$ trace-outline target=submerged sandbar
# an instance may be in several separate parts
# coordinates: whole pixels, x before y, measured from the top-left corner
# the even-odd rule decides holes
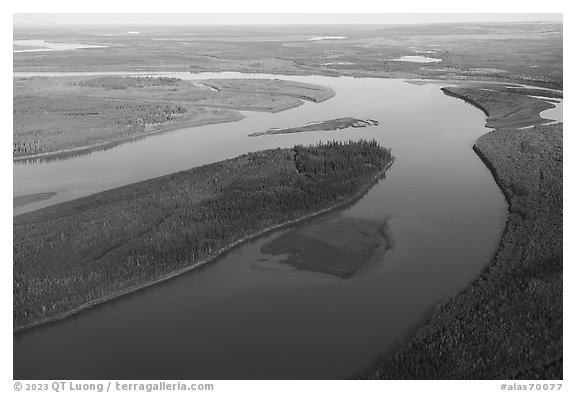
[[[46,193],[27,194],[29,195],[18,196],[13,198],[13,207],[18,207],[26,205],[32,203],[52,198],[52,197],[58,193],[54,192],[44,192]]]
[[[337,277],[346,279],[351,277],[362,268],[370,264],[383,261],[387,251],[393,247],[394,243],[389,233],[387,222],[353,217],[335,217],[322,219],[312,224],[293,229],[261,247],[262,253],[278,256],[285,256],[285,258],[274,260],[275,265],[281,264],[291,266],[296,269],[330,274]],[[266,264],[259,264],[260,269]]]

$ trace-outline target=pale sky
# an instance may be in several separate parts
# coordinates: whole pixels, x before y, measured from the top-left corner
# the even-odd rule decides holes
[[[427,23],[480,22],[507,22],[540,21],[562,22],[562,14],[541,13],[510,14],[468,13],[398,14],[373,13],[369,14],[351,13],[327,14],[300,14],[286,13],[264,14],[246,13],[232,14],[221,13],[217,14],[176,14],[158,13],[138,14],[102,14],[96,13],[74,14],[15,14],[13,16],[14,25],[46,25],[50,24],[71,25],[106,24],[149,25],[244,25],[267,24],[271,25],[282,24],[402,24]]]

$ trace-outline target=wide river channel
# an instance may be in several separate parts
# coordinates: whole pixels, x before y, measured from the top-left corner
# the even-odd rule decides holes
[[[327,220],[342,216],[387,221],[395,246],[379,264],[349,279],[305,271],[255,269],[255,262],[265,257],[260,247],[288,230],[294,230],[308,222],[264,236],[239,246],[201,269],[107,303],[63,320],[14,335],[14,379],[308,379],[346,378],[358,376],[408,339],[440,301],[455,295],[476,278],[495,253],[507,216],[507,205],[490,172],[471,149],[476,139],[486,132],[484,113],[461,101],[442,94],[439,84],[414,84],[399,80],[339,77],[255,75],[235,73],[200,74],[172,73],[165,75],[188,79],[225,78],[278,78],[328,86],[336,91],[335,97],[322,103],[309,103],[278,113],[246,112],[242,121],[174,130],[106,150],[59,160],[14,163],[14,196],[55,191],[53,198],[20,207],[17,214],[134,182],[263,149],[332,140],[376,139],[381,145],[391,148],[396,160],[388,174],[359,201],[320,219]],[[335,131],[252,137],[246,135],[273,127],[289,127],[346,116],[379,120],[379,126]]]

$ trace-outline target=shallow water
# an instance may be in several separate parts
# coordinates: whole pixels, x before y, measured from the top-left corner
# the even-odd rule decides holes
[[[246,112],[246,118],[238,122],[177,130],[72,159],[14,165],[14,195],[59,192],[53,198],[27,206],[36,208],[140,180],[266,148],[330,140],[374,138],[391,150],[397,159],[388,174],[358,202],[327,217],[359,217],[386,222],[395,247],[377,265],[347,280],[327,274],[305,271],[255,268],[257,261],[269,258],[260,249],[285,231],[278,231],[240,246],[200,270],[94,308],[68,319],[14,336],[14,378],[75,378],[192,379],[209,378],[343,378],[356,376],[406,339],[437,303],[457,293],[478,275],[495,251],[506,220],[506,203],[492,176],[471,149],[475,139],[486,132],[483,113],[464,102],[445,96],[436,84],[416,85],[397,80],[287,76],[280,78],[330,86],[337,92],[335,97],[323,103],[310,103],[275,114]],[[336,131],[273,135],[250,139],[247,134],[272,128],[296,127],[312,122],[349,116],[379,120],[379,126]],[[219,74],[167,74],[181,78],[278,77],[274,75]]]

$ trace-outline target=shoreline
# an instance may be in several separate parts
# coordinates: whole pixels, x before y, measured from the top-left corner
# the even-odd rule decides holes
[[[473,87],[467,89],[471,90],[467,94],[454,91],[455,87],[442,87],[441,90],[447,96],[459,99],[482,111],[486,117],[486,122],[485,127],[492,129],[502,129],[506,128],[517,129],[529,127],[541,124],[549,124],[554,122],[554,120],[541,117],[540,114],[545,111],[556,107],[556,105],[546,100],[542,100],[538,98],[534,98],[529,94],[500,91],[491,92],[492,97],[475,97],[478,93],[485,89]],[[506,96],[513,97],[516,101],[512,103],[502,99]],[[533,102],[522,102],[522,99],[529,99]],[[505,107],[507,111],[503,112],[500,108]],[[500,109],[497,114],[495,109]],[[484,101],[484,104],[478,100]]]
[[[459,99],[469,104],[483,112],[486,117],[486,121],[490,116],[490,115],[487,109],[479,103],[475,101],[475,100],[471,98],[455,92],[451,91],[446,87],[442,87],[440,90],[445,94],[450,97]]]
[[[124,137],[110,141],[84,146],[60,150],[52,152],[48,152],[24,156],[13,157],[13,162],[33,160],[55,160],[83,154],[88,154],[97,151],[105,150],[119,145],[125,143],[137,141],[148,137],[166,132],[189,128],[198,127],[206,125],[218,124],[222,124],[231,122],[240,121],[245,118],[239,110],[232,110],[238,113],[240,117],[236,119],[218,120],[213,121],[209,119],[197,122],[193,121],[188,122],[163,128],[146,133]]]
[[[455,295],[442,301],[432,308],[428,315],[424,319],[424,324],[416,326],[406,337],[406,341],[395,346],[390,351],[375,362],[374,366],[366,369],[351,379],[388,379],[380,374],[380,367],[387,361],[393,358],[408,345],[424,330],[428,328],[433,318],[441,307],[452,300],[457,298],[468,290],[491,268],[499,254],[502,253],[505,246],[505,239],[510,230],[509,226],[510,221],[512,202],[510,196],[505,190],[505,186],[503,181],[497,173],[492,163],[476,145],[479,139],[490,133],[490,131],[477,138],[472,147],[472,149],[476,155],[487,168],[490,172],[498,188],[505,198],[507,206],[507,214],[505,224],[499,239],[497,247],[489,261],[480,274],[468,285]],[[458,99],[461,97],[453,96]],[[397,379],[403,379],[399,376]],[[485,112],[487,117],[489,115]]]
[[[261,104],[254,106],[243,106],[239,105],[231,108],[223,104],[213,103],[202,107],[230,112],[225,118],[214,117],[205,119],[190,119],[177,124],[168,124],[151,131],[128,135],[101,142],[32,154],[16,156],[13,155],[12,162],[17,162],[39,160],[57,160],[109,149],[125,143],[137,141],[148,137],[166,132],[201,126],[217,124],[223,124],[243,120],[246,116],[241,112],[253,112],[276,113],[296,108],[303,105],[307,102],[320,103],[328,100],[334,97],[336,93],[333,89],[319,86],[326,90],[325,96],[317,98],[312,95],[308,96],[307,95],[288,92],[279,95],[293,98],[295,102],[287,102],[275,107],[271,107]],[[198,82],[203,81],[210,82],[213,80],[207,79],[191,80],[191,82]],[[66,76],[46,76],[49,78],[66,78]],[[213,88],[209,83],[203,83],[207,86]],[[272,96],[277,93],[271,91]],[[13,79],[18,77],[13,75]],[[244,92],[241,90],[236,93]]]
[[[104,150],[126,143],[133,142],[166,132],[175,131],[187,128],[197,127],[216,124],[223,124],[242,120],[246,117],[241,113],[246,109],[229,109],[240,114],[240,118],[234,119],[213,121],[209,119],[198,122],[191,121],[141,134],[127,136],[105,142],[30,155],[13,157],[13,163],[35,160],[44,160],[49,161],[62,159]],[[333,78],[343,77],[385,79],[395,79],[404,81],[408,83],[411,81],[423,81],[426,83],[437,83],[441,84],[452,83],[459,84],[471,82],[486,83],[490,82],[500,84],[508,82],[503,81],[494,81],[479,79],[477,78],[468,80],[452,79],[441,79],[433,78],[429,79],[406,76],[382,76],[342,75],[310,74],[271,74],[269,75],[290,76],[317,76]],[[470,98],[448,90],[449,86],[445,86],[440,89],[448,96],[460,99],[480,110],[486,115],[487,119],[490,115],[485,107]],[[299,100],[299,104],[295,106],[285,107],[270,111],[263,111],[266,112],[275,113],[296,108],[304,103],[303,101],[307,101],[315,103],[327,100],[316,101],[306,97],[296,96]],[[265,72],[229,71],[215,71],[218,72],[238,72],[244,74],[267,75],[270,74]],[[159,75],[180,71],[169,70],[167,71],[156,71],[150,72]],[[66,73],[77,73],[81,75],[85,72],[79,71],[66,71]],[[532,85],[527,84],[524,86],[541,87],[536,84]],[[51,71],[39,71],[38,73],[44,72],[50,75]],[[134,73],[141,73],[145,71],[134,71]],[[110,71],[111,75],[115,75],[117,73]],[[563,91],[549,88],[547,89],[558,91]],[[100,73],[95,71],[94,75]],[[62,77],[60,75],[52,77]],[[130,71],[125,72],[129,75]],[[201,71],[204,72],[213,72],[211,71]],[[333,98],[333,95],[327,99]]]
[[[87,303],[59,315],[15,328],[13,328],[13,335],[29,331],[32,329],[54,322],[60,321],[97,306],[135,292],[161,283],[193,270],[214,261],[229,251],[249,241],[277,230],[292,226],[306,220],[311,219],[344,207],[349,204],[354,202],[364,196],[366,192],[381,180],[394,163],[394,158],[383,170],[374,175],[369,182],[360,188],[360,190],[350,197],[342,201],[323,209],[302,216],[292,220],[287,221],[264,228],[254,233],[245,236],[217,250],[215,254],[205,258],[195,263],[162,276],[154,280],[119,291]]]
[[[528,183],[528,191],[517,186],[523,172],[533,169],[522,167],[532,164],[548,169],[554,165],[549,157],[534,159],[536,163],[527,158],[519,164],[514,161],[518,155],[533,154],[530,150],[524,153],[522,145],[527,144],[527,149],[551,149],[545,142],[530,147],[530,133],[537,134],[555,127],[564,128],[561,123],[553,125],[532,124],[528,129],[511,128],[493,129],[479,137],[471,148],[490,172],[496,184],[504,196],[508,204],[506,222],[495,252],[480,274],[458,293],[440,302],[406,342],[391,350],[360,375],[361,379],[516,379],[524,376],[530,379],[558,379],[562,374],[562,356],[547,347],[552,352],[538,359],[520,359],[516,352],[508,353],[511,363],[508,368],[494,371],[494,364],[501,364],[496,360],[479,358],[484,367],[478,367],[473,359],[451,359],[450,355],[477,353],[488,350],[487,357],[500,355],[500,351],[490,352],[490,348],[481,347],[482,340],[494,339],[480,320],[499,317],[499,323],[509,324],[520,323],[520,326],[508,328],[507,332],[521,332],[525,329],[535,329],[532,325],[524,326],[518,321],[524,316],[527,300],[522,296],[531,296],[545,303],[552,297],[551,308],[545,318],[562,320],[562,316],[554,315],[554,306],[562,308],[553,297],[558,284],[552,281],[552,294],[531,293],[527,295],[517,287],[524,284],[523,270],[534,269],[529,280],[544,280],[541,271],[554,270],[554,260],[549,261],[546,253],[553,252],[538,244],[538,235],[533,233],[535,225],[544,231],[550,230],[538,215],[553,208],[546,202],[556,194],[546,195]],[[516,343],[525,351],[546,352],[539,345],[538,336],[533,332],[533,341]],[[520,136],[507,147],[497,140],[508,134],[508,138],[516,137],[515,132]],[[539,332],[548,328],[539,321],[535,323]],[[499,338],[507,344],[507,336],[502,333]],[[536,267],[526,267],[529,258]],[[553,334],[558,331],[553,328],[544,335]],[[560,261],[560,287],[562,279],[562,266]],[[552,340],[548,345],[552,347],[558,342]],[[493,303],[498,307],[496,311],[491,309]],[[522,200],[530,195],[529,203]],[[510,274],[517,271],[520,278]],[[562,147],[560,143],[560,161],[562,157]],[[466,100],[454,94],[454,98]],[[492,153],[492,158],[488,157],[487,153]],[[458,361],[458,366],[451,364]],[[500,361],[510,360],[506,357]],[[480,108],[488,116],[488,112]]]

